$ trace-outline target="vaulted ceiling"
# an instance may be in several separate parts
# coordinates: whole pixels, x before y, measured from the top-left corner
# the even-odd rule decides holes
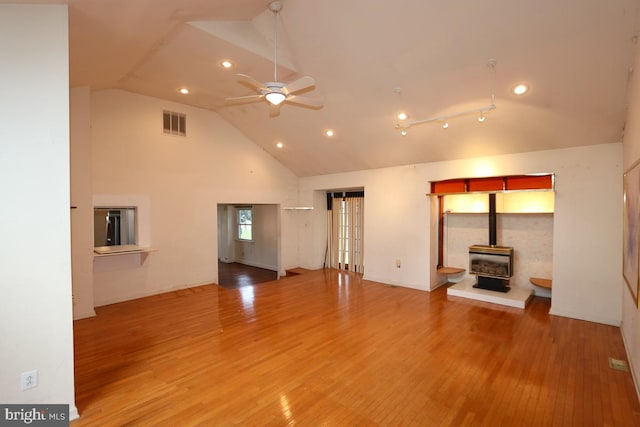
[[[633,61],[638,23],[638,0],[486,0],[482,1],[378,0],[283,0],[278,20],[278,80],[287,81],[306,75],[314,77],[317,86],[303,95],[320,98],[325,105],[318,110],[285,103],[275,115],[265,100],[250,104],[228,105],[223,99],[255,93],[251,87],[241,84],[235,73],[245,73],[261,81],[273,81],[274,19],[265,0],[69,0],[70,28],[70,85],[97,89],[116,88],[214,110],[298,175],[305,176],[444,160],[616,142],[620,141],[624,126],[627,86]],[[437,121],[412,127],[404,137],[395,127],[398,110],[408,111],[411,121],[458,113],[490,104],[493,89],[496,107],[481,124],[473,114],[451,119],[446,130]],[[512,88],[520,82],[529,84],[530,92],[516,97]],[[233,61],[234,69],[226,70],[218,64],[223,58]],[[334,128],[336,137],[328,139],[323,131]],[[495,73],[487,64],[489,59],[496,59]],[[187,96],[177,92],[182,86],[191,89]],[[30,3],[55,3],[59,1],[34,1]]]

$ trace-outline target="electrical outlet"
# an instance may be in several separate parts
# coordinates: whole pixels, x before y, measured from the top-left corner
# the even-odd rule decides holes
[[[396,267],[399,268],[401,267],[401,261],[400,259],[396,259]]]
[[[33,388],[37,387],[38,383],[38,370],[31,370],[33,371],[22,372],[20,380],[21,390],[24,391]]]

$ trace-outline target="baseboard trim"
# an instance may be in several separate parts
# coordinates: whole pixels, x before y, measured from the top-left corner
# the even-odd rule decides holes
[[[383,278],[368,275],[364,272],[363,279],[383,284],[419,290],[428,292],[430,291],[429,287],[426,287],[418,285],[403,283]]]
[[[430,289],[428,289],[428,291],[432,291],[435,290],[440,287],[447,284],[447,283],[451,283],[447,280],[445,280],[441,282],[436,282],[436,283],[431,285]]]
[[[626,340],[625,335],[622,331],[622,327],[620,331],[622,338],[626,356],[629,363],[628,364],[632,377],[632,378],[638,399],[640,402],[640,390],[639,386],[638,377],[634,364],[630,362],[632,362],[631,353],[630,353],[628,344]]]
[[[279,270],[276,266],[258,263],[250,261],[242,260],[236,260],[233,262],[240,264],[246,265],[254,267],[268,270],[277,272]]]
[[[157,290],[149,292],[141,292],[125,296],[114,298],[109,299],[101,301],[95,303],[95,307],[99,307],[113,304],[147,297],[166,293],[190,288],[207,285],[216,284],[215,280],[211,280],[205,282],[192,284],[176,287],[164,289]]]
[[[580,320],[609,325],[611,326],[620,327],[621,321],[616,319],[604,318],[590,317],[579,313],[563,312],[554,309],[553,304],[553,298],[552,300],[552,306],[550,310],[549,314],[564,317]]]
[[[80,416],[76,406],[74,405],[70,405],[69,410],[69,421],[72,421],[80,418]]]
[[[73,320],[78,320],[86,318],[95,317],[96,315],[95,310],[91,309],[93,310],[78,313],[74,314]]]

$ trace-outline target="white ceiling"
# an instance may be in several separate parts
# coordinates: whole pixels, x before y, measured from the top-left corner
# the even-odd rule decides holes
[[[69,0],[71,86],[89,85],[94,89],[117,88],[214,110],[298,175],[304,176],[472,157],[614,142],[620,141],[624,126],[626,93],[638,29],[638,0],[486,0],[482,1],[376,0],[283,0],[278,22],[279,80],[288,81],[304,75],[315,77],[317,87],[304,95],[323,99],[324,107],[317,110],[284,104],[278,116],[272,116],[267,101],[241,105],[225,105],[223,98],[251,94],[253,89],[239,83],[234,73],[245,73],[261,81],[273,81],[273,17],[267,8],[270,0]],[[495,58],[495,108],[481,125],[472,115],[453,119],[446,131],[437,122],[413,127],[404,138],[395,128],[394,113],[403,108],[416,120],[487,106],[490,101],[492,74],[486,62]],[[511,93],[512,86],[521,81],[530,84],[531,92],[519,98]],[[223,70],[217,62],[226,57],[237,64],[232,71]],[[322,135],[325,128],[334,128],[337,136],[330,140]],[[183,85],[192,90],[186,97],[176,92]],[[275,145],[278,140],[286,144],[280,151]],[[59,3],[45,0],[31,3]]]

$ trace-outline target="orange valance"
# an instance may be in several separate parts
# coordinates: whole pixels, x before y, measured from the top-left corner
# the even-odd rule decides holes
[[[516,175],[496,177],[470,178],[462,178],[431,182],[431,194],[450,194],[476,192],[492,192],[511,191],[534,190],[553,190],[554,184],[553,174],[537,174],[535,175]]]

